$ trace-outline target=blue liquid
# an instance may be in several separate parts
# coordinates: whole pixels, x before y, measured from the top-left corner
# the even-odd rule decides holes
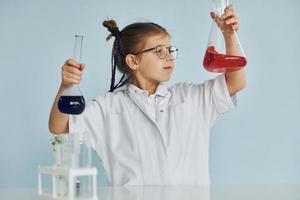
[[[58,103],[58,108],[60,112],[67,114],[79,115],[80,114],[84,111],[85,107],[85,101],[83,96],[60,96]]]

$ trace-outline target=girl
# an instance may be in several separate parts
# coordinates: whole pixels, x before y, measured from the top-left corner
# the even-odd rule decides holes
[[[199,84],[183,83],[177,83],[168,89],[163,83],[169,80],[174,69],[174,60],[177,56],[177,48],[171,45],[169,35],[166,29],[155,23],[132,23],[120,31],[114,19],[102,23],[111,33],[106,39],[115,38],[112,51],[112,74],[109,92],[98,96],[92,101],[88,103],[84,112],[80,115],[66,115],[58,111],[57,106],[58,99],[63,90],[71,85],[80,83],[84,65],[69,59],[62,67],[62,82],[53,105],[49,119],[49,130],[56,134],[72,132],[79,132],[81,138],[85,134],[85,139],[97,153],[101,159],[109,182],[113,185],[209,185],[209,131],[215,120],[224,113],[233,110],[236,106],[235,94],[245,87],[245,74],[243,69],[238,71],[223,74]],[[228,6],[221,17],[212,12],[211,16],[219,26],[225,38],[227,51],[234,53],[234,31],[238,29],[239,24],[233,6]],[[123,75],[121,80],[116,83],[115,78],[116,67]]]

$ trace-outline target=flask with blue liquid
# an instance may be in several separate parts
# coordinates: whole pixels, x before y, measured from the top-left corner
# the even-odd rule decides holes
[[[62,93],[58,101],[58,108],[60,112],[67,114],[78,115],[82,113],[84,111],[85,107],[85,101],[80,89],[79,84],[73,84],[73,85],[65,89]],[[80,63],[81,59],[82,48],[83,40],[83,36],[79,35],[75,35],[75,43],[74,47],[73,58],[76,62]]]

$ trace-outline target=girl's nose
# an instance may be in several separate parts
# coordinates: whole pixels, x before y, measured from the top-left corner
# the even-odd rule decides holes
[[[174,59],[172,55],[171,55],[169,51],[167,51],[167,53],[166,60],[169,61],[173,61]]]

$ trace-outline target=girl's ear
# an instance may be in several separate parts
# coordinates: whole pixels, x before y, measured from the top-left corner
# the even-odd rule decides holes
[[[133,70],[137,70],[138,68],[138,62],[139,64],[137,56],[131,54],[127,54],[125,58],[126,64]]]

